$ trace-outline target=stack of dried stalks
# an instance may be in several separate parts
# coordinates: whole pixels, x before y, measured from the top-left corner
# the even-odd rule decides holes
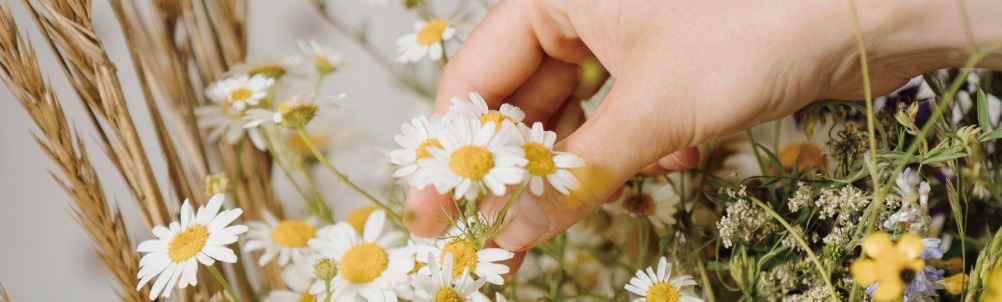
[[[281,218],[283,211],[272,193],[270,181],[271,157],[244,142],[238,146],[206,143],[196,124],[194,108],[206,103],[202,91],[207,84],[219,79],[233,64],[243,61],[246,54],[246,0],[110,0],[126,40],[144,100],[126,99],[117,72],[93,26],[90,0],[22,0],[86,111],[102,147],[127,185],[148,231],[157,225],[166,225],[172,220],[181,200],[189,197],[195,205],[204,204],[208,196],[200,189],[204,177],[213,172],[226,172],[235,185],[235,205],[244,209],[246,219],[259,219],[261,210],[270,210]],[[21,35],[5,0],[5,6],[0,9],[0,76],[38,126],[41,135],[34,136],[42,149],[62,171],[62,175],[52,174],[75,202],[74,217],[95,242],[95,250],[102,263],[120,285],[120,296],[123,301],[145,301],[149,288],[136,291],[139,258],[129,237],[116,206],[108,203],[100,182],[91,164],[77,128],[68,123],[60,103],[40,71],[32,44]],[[129,105],[146,107],[152,124],[156,132],[158,145],[167,168],[169,190],[162,191],[128,109]],[[200,282],[196,288],[178,294],[183,302],[213,295],[220,290],[215,282]],[[237,280],[239,291],[247,299],[253,291],[241,264],[226,267]],[[279,268],[274,264],[259,271],[266,287],[281,288]],[[199,280],[212,280],[208,274]]]

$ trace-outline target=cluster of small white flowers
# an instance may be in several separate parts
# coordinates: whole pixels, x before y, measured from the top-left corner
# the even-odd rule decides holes
[[[727,214],[716,224],[725,247],[731,247],[736,240],[739,240],[755,233],[753,232],[767,223],[770,218],[769,214],[746,200],[746,189],[743,185],[737,192],[727,188],[724,192],[730,197],[737,200],[727,206],[726,211]]]
[[[833,228],[831,232],[824,237],[822,241],[826,244],[841,246],[843,246],[852,240],[852,236],[856,229],[856,224],[850,221],[843,224],[841,224]]]
[[[815,206],[821,209],[820,218],[825,219],[833,218],[840,213],[838,220],[847,220],[852,218],[854,214],[864,210],[870,201],[864,197],[862,190],[856,188],[852,186],[845,186],[839,189],[832,188],[822,190],[821,195],[815,202]]]
[[[790,292],[796,289],[798,284],[798,279],[794,270],[794,266],[789,262],[782,262],[771,269],[767,272],[760,272],[759,277],[756,283],[756,288],[760,298],[769,301],[775,301],[779,300]]]
[[[836,296],[838,299],[838,301],[831,301],[830,293],[827,287],[823,286],[817,286],[801,294],[788,296],[784,297],[780,302],[839,302],[844,301],[840,293],[836,292]]]
[[[801,208],[805,208],[813,203],[812,188],[807,182],[801,182],[798,184],[798,188],[793,197],[788,200],[788,206],[790,211],[794,213],[798,212]]]
[[[804,251],[804,248],[797,241],[793,234],[787,234],[781,242],[782,246],[790,248],[794,250]],[[819,236],[817,233],[805,234],[803,227],[798,225],[794,227],[795,233],[806,241],[811,243],[815,243],[819,240]]]

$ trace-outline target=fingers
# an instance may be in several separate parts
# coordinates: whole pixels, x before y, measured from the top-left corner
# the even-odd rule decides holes
[[[662,158],[642,169],[639,173],[646,176],[655,176],[677,171],[692,169],[699,163],[699,152],[697,148],[693,147],[680,150]]]
[[[439,222],[447,219],[447,217],[454,217],[457,210],[454,205],[451,196],[447,193],[443,195],[438,194],[433,186],[428,186],[420,190],[413,186],[410,187],[404,207],[403,223],[408,230],[418,236],[423,237],[435,237],[446,230],[450,225]],[[451,215],[445,215],[444,210],[449,210]]]
[[[504,101],[518,107],[525,113],[525,123],[530,126],[535,122],[546,122],[561,106],[565,101],[576,89],[578,80],[577,75],[578,66],[548,57],[544,57],[535,73],[509,96]]]

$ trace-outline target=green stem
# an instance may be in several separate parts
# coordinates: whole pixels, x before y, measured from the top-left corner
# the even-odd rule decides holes
[[[214,266],[208,265],[206,266],[212,274],[217,280],[224,288],[227,293],[231,296],[234,301],[240,302],[239,298],[234,293],[228,284],[222,276]]]
[[[502,221],[503,219],[506,215],[510,208],[521,193],[524,189],[526,183],[522,183],[516,190],[515,192],[502,209],[496,221]]]
[[[387,206],[354,184],[329,163],[325,157],[315,145],[303,126],[300,126],[295,129],[303,141],[314,154],[321,163],[325,165],[338,179],[340,181],[355,191],[364,196],[386,212],[386,214],[398,221],[402,221],[399,215],[390,210]]]
[[[444,66],[447,64],[448,64],[449,59],[445,50],[445,42],[443,41],[438,42],[441,44],[442,48],[442,54],[441,59],[443,67]]]
[[[313,93],[316,94],[318,93],[322,83],[322,80],[325,78],[326,74],[322,74],[318,76],[314,85]]]
[[[708,275],[705,268],[705,264],[701,256],[697,256],[699,263],[698,268],[703,285],[704,294],[706,295],[708,302],[716,302]]]
[[[325,298],[324,302],[330,302],[330,301],[332,294],[330,290],[330,286],[331,280],[324,280],[326,297]]]
[[[763,175],[768,175],[766,168],[758,149],[759,146],[754,138],[750,129],[745,131],[750,143],[751,143],[757,162]]]
[[[790,233],[794,237],[798,243],[806,252],[815,266],[824,277],[823,280],[828,288],[832,301],[839,301],[837,294],[831,282],[827,271],[821,263],[805,240],[798,234],[790,224],[777,213],[767,205],[755,198],[750,198],[752,202],[753,202],[767,212],[781,223]]]

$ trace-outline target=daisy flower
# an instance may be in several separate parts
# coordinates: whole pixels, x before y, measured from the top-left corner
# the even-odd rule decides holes
[[[703,300],[692,296],[689,292],[681,292],[680,288],[684,286],[698,285],[689,275],[684,275],[671,278],[671,274],[672,264],[668,263],[665,257],[661,257],[656,273],[651,267],[646,268],[646,272],[639,270],[636,273],[636,277],[633,277],[625,287],[629,291],[642,297],[633,300],[633,302],[644,302],[648,301],[667,302],[703,302]]]
[[[330,282],[332,301],[339,302],[351,302],[361,298],[370,301],[396,301],[398,297],[409,295],[409,288],[405,282],[414,265],[414,253],[410,248],[403,246],[404,234],[394,230],[386,219],[386,214],[381,209],[372,212],[366,221],[363,234],[359,235],[352,226],[344,221],[320,231],[319,238],[310,239],[307,244],[316,250],[319,255],[339,261],[339,272]],[[319,294],[325,291],[324,282],[317,280],[310,289],[310,294]]]
[[[428,20],[430,21],[419,20],[414,23],[415,32],[404,35],[397,39],[398,51],[399,54],[397,58],[398,62],[403,63],[412,63],[420,61],[426,55],[433,61],[440,61],[444,53],[444,42],[452,39],[456,33],[456,29],[450,26],[449,20]]]
[[[483,98],[476,92],[469,93],[470,102],[456,96],[451,99],[453,105],[449,106],[446,118],[454,121],[464,119],[472,119],[479,120],[483,125],[490,121],[494,121],[495,130],[499,130],[506,125],[514,126],[522,122],[525,116],[524,112],[517,107],[509,104],[502,104],[498,110],[489,110],[488,106]]]
[[[258,109],[251,109],[247,111],[247,116],[243,119],[247,122],[243,127],[247,128],[256,127],[268,123],[275,123],[289,128],[293,128],[306,125],[314,116],[319,107],[326,106],[334,106],[333,102],[344,98],[345,94],[332,97],[323,98],[318,100],[311,94],[299,93],[279,104],[274,110]]]
[[[246,223],[250,228],[247,234],[248,239],[244,249],[249,252],[264,250],[258,261],[259,266],[263,266],[278,257],[278,265],[285,266],[291,261],[295,263],[303,262],[305,257],[314,253],[307,245],[308,240],[316,237],[319,220],[314,217],[309,217],[304,220],[278,220],[270,211],[262,210],[261,214],[264,221],[253,221]]]
[[[224,102],[235,110],[242,111],[248,106],[257,106],[261,100],[268,96],[268,89],[274,85],[274,79],[258,74],[253,76],[240,75],[215,82],[208,87],[205,91],[206,97],[216,103],[221,104]]]
[[[906,289],[906,285],[913,282],[925,269],[925,260],[917,256],[926,248],[920,237],[912,234],[905,234],[901,236],[897,243],[892,242],[889,235],[883,232],[876,232],[867,236],[862,243],[863,250],[869,258],[855,261],[851,267],[851,273],[857,284],[867,286],[879,282],[878,286],[873,290],[872,296],[874,300],[885,301],[891,301],[900,298]]]
[[[207,136],[208,141],[212,142],[216,141],[225,134],[225,141],[232,145],[237,144],[246,132],[248,137],[257,149],[265,150],[266,146],[262,136],[258,129],[244,129],[246,113],[234,109],[227,105],[209,104],[198,107],[194,110],[197,120],[197,126],[210,132]]]
[[[666,224],[675,224],[676,222],[674,215],[677,211],[677,207],[681,201],[681,197],[676,193],[673,186],[668,183],[663,183],[652,180],[646,180],[639,184],[626,188],[621,196],[616,202],[603,205],[604,208],[611,212],[621,214],[626,214],[634,218],[643,217],[649,218],[652,224],[659,228],[664,228]]]
[[[312,264],[307,261],[300,263],[294,263],[284,268],[281,274],[282,282],[290,289],[272,290],[267,297],[262,301],[266,302],[289,302],[312,301],[315,296],[308,291],[316,279],[313,273]]]
[[[169,227],[155,226],[151,232],[159,239],[146,240],[138,245],[137,251],[146,253],[139,262],[140,270],[137,276],[140,280],[136,290],[146,285],[154,276],[159,275],[152,287],[149,298],[153,300],[159,295],[165,298],[170,297],[170,290],[176,282],[179,288],[197,284],[197,272],[198,264],[211,265],[217,260],[229,263],[236,263],[237,257],[227,245],[237,241],[237,235],[247,232],[248,228],[242,225],[228,226],[232,222],[242,214],[242,210],[238,208],[230,210],[219,211],[224,199],[224,194],[216,194],[209,199],[207,206],[199,207],[196,214],[188,200],[183,201],[180,212],[180,221],[170,222]]]
[[[310,39],[308,42],[302,41],[296,41],[302,50],[312,58],[317,70],[318,74],[322,76],[337,70],[343,62],[340,54],[333,51],[327,47],[321,45],[315,40]]]
[[[497,131],[492,121],[482,126],[478,120],[455,120],[438,137],[443,148],[426,148],[432,157],[421,158],[418,162],[420,169],[412,182],[420,188],[433,183],[440,195],[453,190],[456,200],[462,197],[473,201],[488,189],[495,195],[500,196],[504,195],[507,185],[515,185],[523,182],[524,171],[523,166],[529,162],[524,158],[525,153],[521,148],[506,145],[511,127],[503,128]]]
[[[405,123],[401,126],[402,134],[398,134],[394,136],[395,140],[402,148],[390,152],[391,163],[402,166],[394,172],[394,177],[408,177],[418,170],[417,161],[423,158],[432,157],[427,148],[432,147],[443,148],[437,137],[438,133],[449,122],[437,115],[433,115],[429,118],[423,115],[413,119],[409,123]]]
[[[304,76],[305,72],[302,69],[303,65],[300,57],[296,55],[291,55],[280,57],[268,55],[263,56],[256,56],[247,58],[244,62],[234,64],[226,74],[229,75],[237,75],[241,74],[252,75],[262,75],[269,78],[279,79],[286,75],[297,77]]]
[[[582,167],[586,164],[583,159],[572,153],[557,151],[553,151],[553,146],[557,136],[554,131],[544,131],[542,123],[536,122],[531,128],[521,123],[517,126],[522,135],[512,136],[516,144],[521,146],[525,153],[525,158],[529,161],[525,166],[526,172],[524,176],[532,193],[538,197],[544,193],[544,179],[556,190],[565,195],[569,194],[569,190],[577,190],[580,186],[580,182],[566,169]]]
[[[415,275],[411,282],[415,290],[414,302],[442,302],[465,301],[468,299],[479,302],[482,301],[487,302],[491,301],[485,296],[479,293],[479,289],[484,285],[487,280],[485,278],[475,279],[470,275],[468,270],[464,270],[458,278],[454,279],[453,270],[454,272],[452,253],[446,253],[443,263],[440,267],[432,254],[428,253],[427,260],[430,274],[421,274]]]
[[[458,223],[446,232],[446,237],[441,239],[435,239],[432,244],[423,244],[429,242],[424,240],[415,240],[416,252],[419,255],[429,254],[439,261],[445,261],[445,254],[452,254],[454,264],[451,277],[458,277],[465,271],[469,271],[493,284],[502,285],[504,281],[501,275],[506,274],[510,271],[509,267],[499,262],[513,258],[515,253],[499,248],[488,248],[478,249],[474,244],[462,239],[465,230],[457,226],[464,224]],[[430,268],[426,266],[418,270],[419,274],[428,275]],[[431,265],[425,257],[418,257],[416,261]],[[486,216],[479,214],[480,219],[486,223]]]

